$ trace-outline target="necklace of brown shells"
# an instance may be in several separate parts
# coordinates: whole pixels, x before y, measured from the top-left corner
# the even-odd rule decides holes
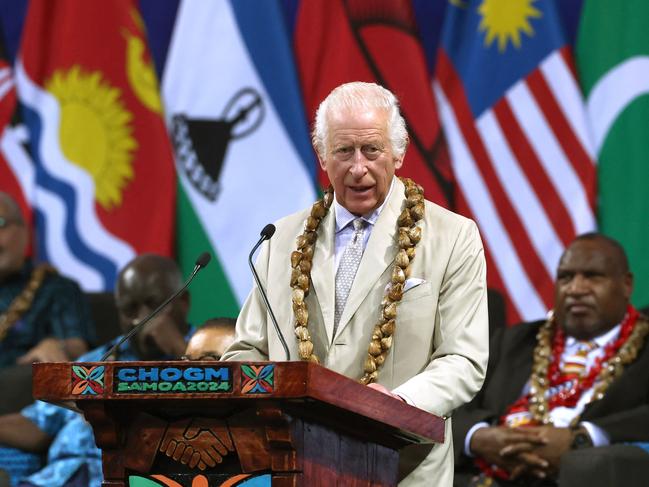
[[[410,179],[400,178],[405,186],[405,207],[397,220],[398,230],[397,234],[399,250],[396,255],[390,283],[381,302],[381,310],[378,321],[374,327],[366,358],[363,365],[363,375],[358,381],[364,385],[376,381],[379,370],[383,364],[391,347],[396,324],[397,307],[402,298],[404,283],[410,272],[410,265],[415,255],[415,248],[421,237],[421,227],[416,223],[423,218],[425,210],[423,188]],[[331,186],[325,191],[322,199],[318,200],[311,208],[310,216],[306,219],[304,232],[297,239],[297,250],[291,253],[291,262],[292,270],[290,282],[292,289],[292,306],[295,316],[295,332],[298,342],[299,356],[301,360],[319,363],[319,359],[314,353],[314,348],[308,328],[308,311],[305,299],[310,290],[311,282],[310,274],[317,233],[320,224],[333,202],[333,190]]]
[[[0,315],[0,342],[4,339],[9,330],[31,307],[37,291],[42,284],[44,279],[48,273],[57,273],[54,268],[46,264],[41,264],[33,270],[29,280],[22,291],[10,304],[6,311]]]

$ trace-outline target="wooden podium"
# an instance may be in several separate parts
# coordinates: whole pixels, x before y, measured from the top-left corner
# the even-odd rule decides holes
[[[304,362],[173,362],[34,363],[33,392],[35,398],[80,409],[93,428],[97,445],[103,450],[103,487],[140,487],[159,486],[182,487],[242,486],[393,486],[397,484],[399,449],[410,444],[443,442],[444,420],[369,388],[321,366]]]

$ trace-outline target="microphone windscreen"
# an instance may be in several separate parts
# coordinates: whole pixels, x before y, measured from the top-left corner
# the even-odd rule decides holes
[[[203,252],[197,259],[195,263],[195,265],[199,267],[199,268],[203,268],[207,266],[211,259],[211,254],[208,252]]]
[[[260,235],[266,239],[270,239],[274,234],[276,230],[276,227],[271,223],[272,224],[267,224],[262,230],[260,234]]]

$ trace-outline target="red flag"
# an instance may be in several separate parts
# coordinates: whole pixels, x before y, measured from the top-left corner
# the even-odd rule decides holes
[[[16,159],[16,155],[26,157],[27,155],[14,134],[11,124],[16,108],[16,93],[12,70],[6,60],[0,57],[0,190],[12,196],[18,203],[26,219],[31,221],[31,210],[24,193],[31,188],[22,186],[16,174],[19,169]],[[28,181],[28,174],[22,174],[24,180]]]
[[[175,177],[171,148],[163,118],[157,79],[148,52],[144,27],[134,0],[114,2],[60,1],[33,0],[29,6],[16,73],[18,93],[25,110],[36,167],[37,190],[32,203],[42,217],[42,226],[37,244],[40,257],[56,263],[62,270],[73,269],[86,288],[111,289],[117,271],[136,254],[148,251],[171,256],[175,207]],[[62,234],[67,249],[59,247]],[[62,221],[60,211],[66,212]]]
[[[424,54],[417,31],[412,7],[409,0],[396,1],[390,0],[318,0],[302,2],[299,9],[295,33],[295,51],[309,120],[313,120],[317,107],[333,88],[345,82],[356,81],[376,82],[392,91],[400,100],[402,112],[407,124],[411,141],[404,165],[399,174],[413,179],[423,186],[427,198],[446,207],[453,207],[453,185],[446,143],[441,130]],[[326,175],[321,174],[321,183],[326,185]]]

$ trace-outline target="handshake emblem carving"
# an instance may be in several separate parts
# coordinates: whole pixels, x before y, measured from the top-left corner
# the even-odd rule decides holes
[[[187,418],[169,424],[159,448],[159,451],[193,469],[197,467],[201,470],[213,467],[222,462],[224,457],[234,450],[234,445],[227,426],[224,422],[211,419],[197,418]]]

